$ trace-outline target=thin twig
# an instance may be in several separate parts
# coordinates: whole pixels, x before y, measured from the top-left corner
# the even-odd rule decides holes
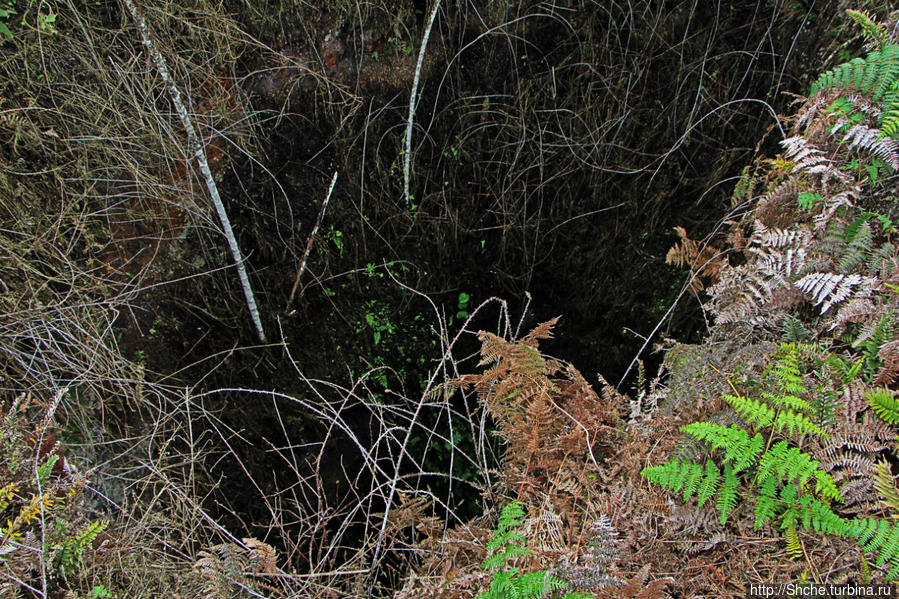
[[[188,138],[188,144],[196,159],[215,208],[234,261],[236,266],[248,308],[260,342],[267,343],[253,292],[247,273],[244,260],[209,166],[205,151],[200,141],[187,110],[182,101],[180,92],[170,76],[164,58],[150,37],[148,25],[133,0],[123,0],[138,28],[143,42],[150,54],[156,68],[164,82],[171,100],[174,105]]]
[[[404,173],[404,198],[407,206],[411,206],[410,185],[412,162],[412,133],[414,116],[417,103],[418,87],[425,54],[431,30],[440,4],[440,0],[435,0],[422,40],[417,62],[410,99],[406,133],[405,138]]]
[[[305,269],[314,239],[320,226],[330,199],[336,184],[339,172],[335,171],[322,207],[312,231],[308,239],[303,257],[285,307],[285,312],[289,309],[296,292],[302,275]]]

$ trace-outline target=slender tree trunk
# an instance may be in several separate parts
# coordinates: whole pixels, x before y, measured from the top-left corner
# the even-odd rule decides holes
[[[175,107],[176,111],[187,134],[190,154],[196,159],[216,211],[238,272],[239,277],[247,305],[260,342],[266,343],[266,338],[253,292],[246,269],[244,260],[210,169],[205,151],[196,132],[189,114],[181,98],[180,91],[171,78],[163,56],[152,40],[145,20],[133,0],[123,0],[139,30],[143,43],[146,47],[167,89],[168,94]]]

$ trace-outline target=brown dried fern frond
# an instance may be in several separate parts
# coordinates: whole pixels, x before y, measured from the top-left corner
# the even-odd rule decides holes
[[[553,339],[553,328],[558,322],[561,317],[556,317],[539,324],[531,331],[523,337],[520,341],[522,343],[536,348],[540,339]]]
[[[849,324],[859,323],[866,324],[878,321],[882,315],[882,311],[872,298],[868,297],[863,297],[859,298],[853,298],[845,302],[839,309],[836,317],[830,327],[831,330],[844,327]]]
[[[664,591],[667,586],[675,584],[675,580],[668,576],[649,580],[650,565],[646,564],[630,579],[626,581],[624,585],[607,589],[602,589],[596,593],[596,596],[604,598],[637,599],[661,599],[666,596]]]
[[[198,580],[196,587],[196,597],[204,599],[227,599],[258,596],[258,591],[263,590],[271,594],[283,596],[279,590],[264,582],[253,577],[259,574],[277,574],[276,552],[270,545],[252,538],[242,539],[245,547],[241,547],[233,543],[222,543],[211,547],[207,550],[199,552],[199,559],[194,563],[193,571]]]
[[[717,317],[716,322],[722,324],[746,321],[759,312],[759,307],[767,303],[772,298],[772,290],[770,284],[754,264],[747,264],[732,268],[728,268],[723,272],[719,281],[708,290],[710,301],[704,306]]]
[[[686,231],[683,227],[678,226],[673,228],[681,240],[670,248],[666,256],[666,263],[676,266],[689,268],[691,273],[689,292],[695,296],[704,288],[704,283],[699,277],[707,278],[712,284],[718,281],[721,270],[729,264],[717,248],[690,239]]]
[[[895,340],[886,343],[881,347],[878,353],[879,358],[883,361],[883,366],[880,371],[873,380],[873,385],[878,386],[889,387],[893,385],[899,377],[899,340]]]
[[[797,211],[797,197],[800,190],[798,183],[795,178],[788,178],[779,184],[770,192],[760,199],[754,211],[755,217],[757,221],[771,227],[785,227],[795,223]]]
[[[246,547],[249,555],[248,571],[254,573],[273,574],[277,574],[277,567],[276,563],[277,555],[275,549],[270,545],[254,538],[243,538],[242,541]]]

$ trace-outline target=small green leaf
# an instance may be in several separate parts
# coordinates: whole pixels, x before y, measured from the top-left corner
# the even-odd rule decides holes
[[[821,194],[812,192],[800,192],[798,195],[798,206],[804,210],[811,210],[815,202],[819,201],[821,198]]]
[[[870,182],[872,185],[877,183],[878,169],[874,166],[870,165],[866,165],[865,168],[868,174]]]

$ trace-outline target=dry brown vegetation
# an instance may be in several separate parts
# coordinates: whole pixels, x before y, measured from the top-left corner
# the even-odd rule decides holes
[[[751,67],[759,51],[741,53],[730,47],[734,31],[789,48],[790,35],[762,31],[801,22],[807,13],[778,6],[754,21],[735,8],[689,46],[678,27],[709,16],[685,2],[667,15],[661,2],[597,16],[584,1],[566,8],[498,2],[480,11],[467,4],[444,3],[421,71],[428,84],[415,120],[414,210],[400,204],[402,134],[415,65],[416,19],[412,5],[337,2],[329,13],[301,3],[215,2],[138,2],[156,42],[181,88],[216,182],[226,189],[252,277],[261,282],[263,317],[275,344],[251,348],[252,331],[214,212],[178,116],[128,14],[118,3],[18,0],[0,49],[0,476],[0,593],[13,597],[473,597],[490,583],[482,564],[498,507],[517,498],[529,512],[523,531],[533,555],[521,567],[548,570],[596,596],[740,596],[751,581],[862,580],[861,551],[853,540],[794,529],[801,553],[771,525],[756,529],[750,500],[723,526],[713,508],[684,504],[640,474],[672,455],[707,455],[684,441],[677,427],[696,420],[739,421],[722,395],[760,387],[782,339],[818,345],[804,353],[808,397],[819,391],[833,398],[828,441],[799,440],[845,490],[841,517],[891,515],[899,506],[891,471],[881,460],[894,457],[893,424],[866,397],[877,387],[892,395],[899,373],[895,318],[894,171],[866,171],[864,160],[899,164],[895,148],[868,132],[836,135],[835,88],[823,89],[778,124],[790,133],[780,156],[752,164],[718,236],[695,242],[684,227],[668,259],[692,271],[683,291],[706,301],[706,343],[668,349],[662,375],[626,394],[600,379],[598,392],[574,366],[541,353],[557,322],[542,323],[524,336],[507,303],[493,297],[448,317],[442,305],[398,274],[405,255],[477,265],[491,252],[496,286],[511,294],[554,271],[570,273],[541,300],[582,294],[584,312],[627,312],[627,286],[650,277],[636,266],[597,287],[598,274],[628,253],[664,269],[639,237],[662,228],[674,198],[721,176],[749,152],[726,150],[727,136],[773,117],[772,106],[743,93],[776,77]],[[407,328],[423,340],[384,350],[383,337],[332,350],[314,345],[341,327],[368,339],[367,323],[327,292],[343,280],[364,296],[418,308],[433,324]],[[419,387],[393,363],[360,374],[358,355],[335,367],[327,361],[362,349],[422,357]],[[346,231],[310,233],[333,170],[341,169],[334,219]],[[317,265],[299,284],[298,313],[281,311],[311,248]],[[643,204],[607,221],[615,197],[639,187]],[[875,130],[883,107],[857,100],[862,125]],[[461,66],[496,74],[486,89]],[[799,193],[817,195],[808,210],[797,207]],[[593,253],[573,251],[584,237],[593,239]],[[852,381],[843,378],[855,359],[862,362]],[[672,93],[655,105],[649,99],[659,90]],[[378,297],[378,277],[394,286]],[[711,172],[693,166],[713,158]],[[372,308],[368,325],[385,316]]]

